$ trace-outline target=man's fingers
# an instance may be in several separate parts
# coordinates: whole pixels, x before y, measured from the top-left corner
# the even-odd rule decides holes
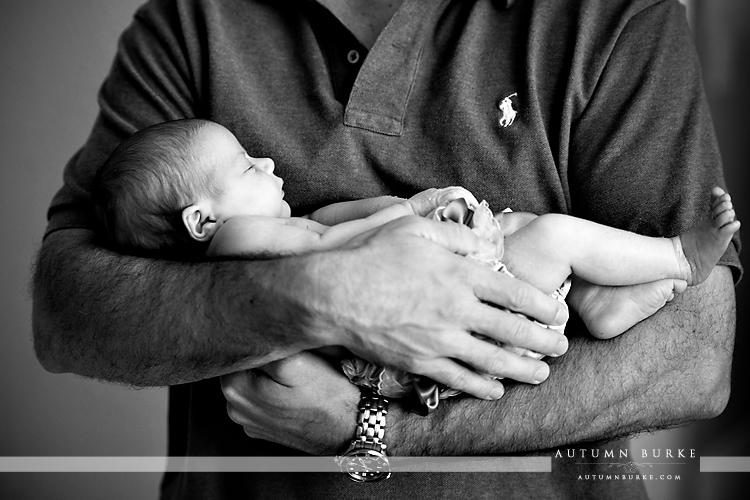
[[[426,362],[422,365],[415,366],[415,371],[449,387],[457,389],[482,399],[498,399],[504,391],[502,384],[495,380],[490,379],[487,375],[514,380],[531,384],[538,384],[544,382],[550,374],[549,366],[544,362],[528,357],[524,357],[467,334],[460,339],[461,349],[456,359],[438,358]]]
[[[521,313],[533,318],[544,324],[561,325],[568,321],[569,313],[565,306],[553,298],[529,284],[501,273],[494,273],[483,268],[477,266],[473,283],[473,291],[477,298],[486,302],[504,307],[513,311]]]
[[[416,217],[403,217],[388,224],[400,225],[399,230],[424,238],[437,244],[449,251],[463,256],[473,253],[494,253],[495,247],[492,243],[476,235],[467,226],[449,221],[440,222]]]
[[[531,384],[538,384],[545,381],[549,375],[549,368],[547,364],[532,358],[520,356],[505,349],[478,338],[470,337],[461,343],[462,350],[459,354],[461,360],[469,364],[479,372],[486,373],[493,376],[507,378]]]
[[[233,402],[242,400],[250,385],[254,376],[253,372],[248,370],[229,374],[221,377],[220,380],[222,391],[226,399]]]
[[[253,370],[248,370],[225,375],[220,378],[221,388],[227,403],[227,411],[230,419],[236,423],[244,426],[249,423],[246,414],[251,407],[251,405],[248,395],[256,392],[256,374]]]
[[[332,369],[329,363],[321,357],[314,354],[308,351],[303,351],[294,355],[265,365],[257,368],[279,384],[289,387],[297,386],[317,377],[321,372],[330,373]]]
[[[460,390],[466,393],[481,399],[490,400],[496,400],[503,396],[505,390],[502,384],[498,381],[489,379],[474,371],[446,358],[441,358],[430,361],[421,371],[426,376],[449,387]]]
[[[468,327],[470,331],[484,335],[498,341],[517,347],[521,347],[547,355],[561,356],[568,350],[568,341],[565,336],[553,330],[539,326],[528,319],[512,312],[501,310],[479,302],[473,307],[466,308]]]

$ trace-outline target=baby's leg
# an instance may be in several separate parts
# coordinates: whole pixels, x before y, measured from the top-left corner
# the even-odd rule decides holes
[[[734,232],[739,229],[740,223],[736,221],[730,197],[717,187],[711,193],[711,215],[699,225],[677,238],[647,238],[564,216],[542,216],[542,225],[535,221],[518,232],[523,239],[516,240],[510,236],[506,241],[506,261],[511,272],[549,292],[549,284],[539,280],[539,272],[558,281],[560,271],[571,271],[601,285],[632,285],[628,286],[598,286],[582,280],[575,281],[569,297],[569,303],[580,315],[592,334],[600,338],[610,338],[622,333],[640,321],[652,315],[688,285],[697,284],[705,280],[726,249]],[[539,258],[543,254],[548,256],[544,263],[529,263],[529,259]],[[615,261],[609,260],[607,254],[616,257]],[[598,251],[605,252],[603,260]],[[550,243],[557,248],[549,249]]]
[[[726,249],[734,232],[739,229],[740,223],[736,220],[729,195],[719,188],[713,188],[711,195],[711,215],[701,223],[682,235],[677,240],[680,244],[676,246],[678,257],[684,259],[682,266],[689,266],[690,271],[686,277],[689,281],[674,279],[665,279],[637,285],[613,287],[598,286],[575,278],[567,302],[577,311],[592,334],[599,338],[611,338],[622,333],[639,322],[651,316],[673,298],[675,293],[681,293],[689,285],[695,285],[705,280]],[[685,252],[681,256],[679,250]]]
[[[718,187],[711,191],[711,214],[701,223],[680,236],[673,238],[652,238],[560,214],[542,215],[506,238],[504,260],[513,274],[547,292],[559,285],[566,276],[572,273],[592,283],[617,286],[642,284],[664,279],[680,279],[694,285],[704,281],[725,251],[733,235],[739,228],[729,195]]]
[[[603,236],[626,236],[626,241],[643,237],[620,231],[610,233],[610,229],[566,216],[542,216],[537,219],[506,220],[507,216],[520,217],[516,214],[504,214],[503,222],[519,232],[506,237],[506,251],[503,259],[512,273],[549,293],[551,288],[559,286],[579,260],[577,246],[590,238],[585,233],[604,231]],[[599,286],[575,276],[567,301],[571,308],[577,312],[593,335],[599,338],[609,338],[621,334],[640,321],[652,315],[674,297],[674,293],[683,291],[686,286],[686,281],[667,279],[629,286]],[[669,267],[678,268],[671,240],[662,239],[660,253],[668,258]],[[605,261],[604,271],[614,270],[613,276],[629,271],[618,262]],[[607,241],[623,244],[616,237]],[[594,264],[592,258],[592,265],[602,268],[602,263]],[[615,248],[611,256],[619,256]]]
[[[505,239],[505,251],[503,259],[511,273],[517,277],[534,285],[541,290],[551,294],[571,273],[579,276],[590,282],[602,285],[628,285],[644,283],[666,278],[681,278],[689,272],[686,264],[680,266],[675,250],[676,241],[665,238],[651,238],[562,214],[546,214],[538,217]]]
[[[681,248],[691,271],[687,279],[689,285],[697,285],[706,279],[727,248],[733,235],[740,227],[740,222],[736,220],[730,196],[720,188],[714,187],[711,193],[711,211],[709,217],[679,237],[681,242]]]

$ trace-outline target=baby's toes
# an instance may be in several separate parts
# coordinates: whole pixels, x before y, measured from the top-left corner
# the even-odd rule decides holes
[[[710,192],[712,201],[716,198],[720,197],[723,195],[727,194],[723,189],[717,186],[716,186],[712,188],[711,193]]]
[[[716,204],[712,210],[712,214],[714,218],[718,217],[722,214],[733,210],[733,205],[731,200],[725,200],[717,204]]]
[[[711,206],[713,212],[716,212],[717,207],[725,203],[729,203],[731,206],[731,197],[729,194],[722,191],[722,195],[714,196],[714,193],[712,193]]]
[[[739,230],[741,225],[740,221],[735,220],[732,217],[732,220],[723,225],[719,227],[719,233],[725,237],[731,238],[731,234],[732,235]]]
[[[714,220],[714,226],[717,228],[722,228],[735,221],[735,211],[731,209],[719,213]]]

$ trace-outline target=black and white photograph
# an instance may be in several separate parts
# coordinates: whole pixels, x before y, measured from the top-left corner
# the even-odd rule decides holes
[[[5,0],[0,10],[1,205],[7,231],[0,267],[0,498],[14,500],[455,499],[542,499],[737,500],[746,498],[750,476],[750,339],[750,305],[742,240],[750,221],[750,30],[750,3],[740,0],[276,0]]]

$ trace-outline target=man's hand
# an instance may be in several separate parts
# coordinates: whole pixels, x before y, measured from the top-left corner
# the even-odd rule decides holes
[[[222,389],[227,400],[227,410],[230,418],[242,427],[248,436],[277,443],[316,455],[333,455],[340,453],[347,441],[351,440],[355,433],[357,409],[360,391],[356,386],[352,385],[339,369],[315,354],[305,351],[291,357],[266,365],[261,368],[228,375],[221,378]]]
[[[337,251],[320,254],[318,266],[320,288],[312,293],[319,321],[317,329],[327,335],[320,345],[342,345],[364,359],[424,376],[483,399],[497,399],[505,392],[501,383],[479,376],[476,371],[529,383],[541,383],[549,374],[549,367],[541,361],[522,357],[471,336],[472,331],[508,344],[549,355],[563,355],[568,345],[564,336],[511,313],[495,308],[493,304],[526,314],[548,324],[562,324],[567,318],[567,312],[558,302],[527,284],[486,268],[461,256],[483,250],[482,245],[490,245],[464,226],[450,222],[438,222],[416,217],[404,217],[353,239]]]

